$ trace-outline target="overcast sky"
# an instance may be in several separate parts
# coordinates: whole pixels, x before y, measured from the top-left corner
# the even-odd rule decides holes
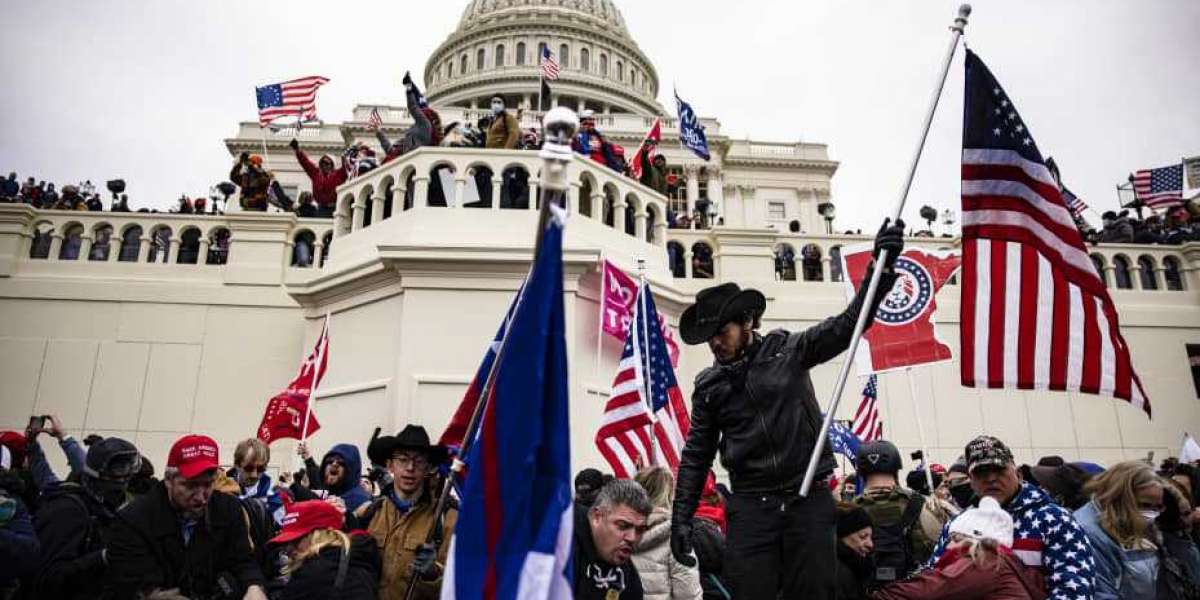
[[[348,119],[356,102],[403,103],[398,81],[405,70],[422,73],[427,56],[455,28],[466,0],[432,2],[356,0],[352,3],[282,0],[248,2],[1,0],[7,26],[0,42],[4,61],[0,98],[0,169],[60,183],[125,177],[132,205],[165,207],[181,194],[200,195],[228,172],[230,160],[222,140],[237,133],[237,122],[255,119],[254,86],[313,73],[332,79],[319,93],[319,116],[332,123]],[[810,0],[616,0],[634,37],[659,70],[662,104],[672,110],[671,84],[704,116],[718,117],[725,135],[763,140],[824,142],[841,165],[833,181],[839,228],[874,227],[894,202],[913,148],[958,2],[935,0],[881,1]],[[1116,207],[1114,187],[1133,169],[1169,164],[1200,153],[1200,3],[1195,0],[979,0],[967,30],[967,43],[987,62],[1017,106],[1040,148],[1057,159],[1068,185],[1098,211]],[[963,55],[957,55],[905,213],[913,216],[922,204],[957,208]]]

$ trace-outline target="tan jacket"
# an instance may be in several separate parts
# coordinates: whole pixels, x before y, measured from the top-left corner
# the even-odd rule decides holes
[[[493,149],[516,149],[520,131],[518,122],[513,115],[506,111],[494,119],[488,129],[485,144],[486,148]]]
[[[673,556],[670,549],[670,526],[671,516],[668,509],[655,508],[647,522],[649,529],[638,546],[632,559],[642,582],[645,600],[700,600],[703,593],[697,566],[687,567],[678,562]]]
[[[424,542],[433,518],[433,503],[427,494],[412,510],[402,516],[391,500],[384,499],[367,529],[379,545],[382,561],[382,571],[379,590],[379,600],[403,600],[409,583],[411,565],[418,547]],[[457,511],[449,508],[444,519],[444,532],[438,554],[437,564],[444,569],[451,537],[457,518]],[[436,600],[440,597],[441,579],[433,582],[419,582],[414,597],[420,600]]]

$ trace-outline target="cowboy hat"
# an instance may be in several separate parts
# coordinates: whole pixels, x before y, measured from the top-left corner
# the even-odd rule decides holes
[[[736,283],[728,283],[701,290],[696,297],[696,302],[682,313],[680,324],[680,334],[685,343],[692,345],[704,343],[719,331],[726,323],[744,318],[748,313],[758,317],[765,311],[766,300],[762,293],[753,289],[742,290]]]
[[[395,436],[382,436],[372,441],[368,447],[368,456],[373,464],[385,465],[397,450],[413,450],[425,453],[429,458],[431,464],[439,465],[445,462],[449,456],[448,450],[443,446],[431,444],[429,436],[423,427],[416,425],[408,425]]]

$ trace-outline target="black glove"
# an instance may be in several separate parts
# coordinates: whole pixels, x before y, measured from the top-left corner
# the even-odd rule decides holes
[[[410,73],[406,72],[403,78],[402,82],[406,90],[412,91],[413,86],[413,82]]]
[[[424,543],[416,550],[414,560],[412,564],[413,572],[425,580],[436,580],[438,576],[436,562],[437,548],[433,543]]]
[[[293,138],[289,143],[289,147],[294,150],[298,150],[299,148],[299,144],[297,139]]]
[[[887,250],[887,255],[884,267],[887,272],[891,270],[896,260],[903,251],[904,243],[903,239],[905,224],[902,219],[898,219],[889,227],[890,219],[886,219],[875,237],[873,256],[877,260],[881,250]]]
[[[691,538],[692,527],[690,523],[684,522],[673,523],[671,527],[671,538],[670,542],[672,555],[674,556],[675,560],[686,567],[693,567],[697,565],[697,560],[694,554]]]

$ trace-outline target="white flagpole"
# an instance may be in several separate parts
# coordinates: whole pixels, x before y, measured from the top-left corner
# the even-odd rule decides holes
[[[883,269],[875,267],[866,291],[866,300],[860,310],[847,352],[848,359],[843,361],[834,389],[830,403],[825,412],[825,416],[808,464],[800,491],[801,497],[807,497],[815,477],[818,464],[828,437],[828,432],[846,383],[860,339],[865,328],[869,308],[876,293]],[[940,97],[948,72],[971,10],[970,4],[963,4],[959,9],[957,17],[951,27],[952,37],[943,62],[937,84],[933,91],[920,136],[909,167],[908,173],[895,207],[890,215],[892,223],[901,216]],[[884,248],[878,255],[877,265],[887,264],[888,252]]]
[[[929,453],[917,394],[917,389],[911,365],[905,369],[910,391],[910,396],[912,400],[913,408],[917,426],[922,454],[924,457],[925,475],[930,493],[934,492],[934,485],[930,466],[932,459]]]
[[[600,271],[601,282],[600,289],[600,296],[598,300],[598,325],[595,364],[595,370],[598,377],[600,375],[604,336],[606,335],[605,328],[605,303],[607,296],[606,292],[607,288],[607,262],[605,256],[604,249],[601,250]]]
[[[326,312],[322,332],[319,339],[319,344],[317,350],[317,360],[314,366],[314,371],[312,384],[310,388],[304,416],[302,423],[301,442],[305,442],[308,434],[308,423],[319,380],[324,374],[322,367],[325,358],[326,348],[329,342],[330,313]]]
[[[650,416],[650,448],[649,465],[657,465],[657,446],[655,434],[656,416],[654,412],[653,390],[650,357],[649,316],[647,312],[646,296],[649,292],[646,280],[645,270],[646,270],[645,260],[638,258],[639,288],[638,298],[639,304],[639,311],[643,320],[643,338],[644,342],[641,348],[644,385],[647,406]],[[631,327],[637,325],[635,320]]]

